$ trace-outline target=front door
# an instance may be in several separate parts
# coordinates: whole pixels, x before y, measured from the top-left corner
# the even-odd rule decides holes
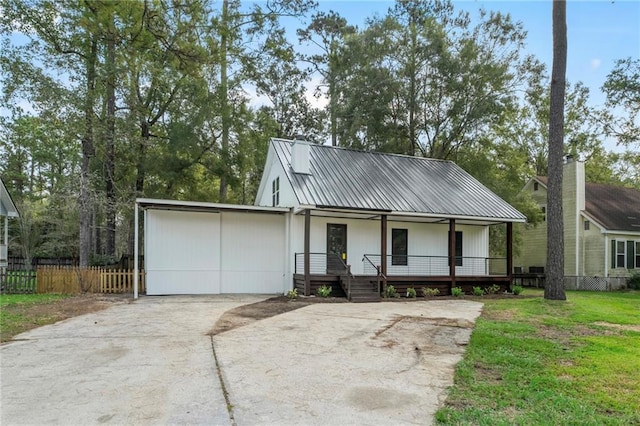
[[[327,274],[337,274],[344,273],[347,260],[347,224],[327,224]]]

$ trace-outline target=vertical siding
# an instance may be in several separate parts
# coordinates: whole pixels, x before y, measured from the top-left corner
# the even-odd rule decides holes
[[[283,285],[285,246],[285,219],[283,215],[236,212],[222,212],[221,217],[221,260],[220,264],[221,274],[221,293],[280,293],[284,292]]]
[[[279,186],[280,190],[279,199],[279,206],[284,207],[291,207],[299,205],[295,194],[281,163],[278,160],[275,152],[269,156],[273,161],[269,170],[269,173],[266,177],[262,194],[258,194],[259,199],[257,201],[256,205],[265,206],[272,206],[272,184],[273,180],[279,177]],[[274,149],[270,146],[270,150]]]
[[[220,215],[216,213],[182,212],[171,211],[147,210],[145,225],[145,258],[147,277],[147,294],[153,295],[166,294],[214,294],[220,292]]]

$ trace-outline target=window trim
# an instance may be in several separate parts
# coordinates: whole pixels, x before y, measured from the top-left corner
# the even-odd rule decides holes
[[[392,266],[408,266],[408,229],[404,228],[392,228],[391,236],[391,240]],[[404,234],[404,250],[400,250],[399,249],[400,253],[396,253],[396,248],[397,248],[395,244],[396,240],[396,235],[400,235]]]
[[[589,231],[590,229],[590,223],[592,223],[588,220],[584,220],[584,225],[583,227],[584,231]]]
[[[272,182],[272,206],[274,207],[279,206],[279,196],[280,192],[279,181],[279,176],[277,176]]]
[[[626,240],[614,240],[614,246],[615,250],[614,257],[615,261],[613,267],[615,269],[626,269],[626,253],[627,245]],[[621,253],[619,250],[621,244],[623,249]],[[619,261],[622,260],[622,262]]]
[[[633,269],[640,269],[640,240],[636,240],[634,241],[635,245],[635,268]]]

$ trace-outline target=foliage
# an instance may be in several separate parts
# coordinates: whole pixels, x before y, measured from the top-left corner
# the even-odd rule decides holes
[[[409,298],[416,298],[416,296],[417,294],[415,289],[411,287],[409,287],[408,289],[407,287],[406,297]]]
[[[451,291],[452,295],[452,296],[457,297],[464,295],[464,292],[461,287],[453,287]]]
[[[329,297],[332,291],[332,286],[322,285],[317,289],[316,294],[319,296],[324,298]]]
[[[640,273],[633,273],[630,277],[627,282],[628,288],[636,290],[640,290]]]
[[[491,286],[485,288],[484,291],[487,294],[497,294],[500,290],[500,286],[496,284],[492,284]]]
[[[481,287],[477,286],[474,286],[472,289],[472,294],[475,296],[482,296],[486,293],[484,291]]]
[[[8,295],[0,294],[0,307],[2,310],[2,315],[0,315],[0,341],[3,342],[11,339],[13,336],[36,326],[49,324],[60,319],[45,315],[29,313],[29,308],[38,305],[51,303],[70,296],[65,295],[43,294],[36,294]]]
[[[481,317],[477,321],[463,360],[457,365],[454,383],[444,407],[436,413],[436,423],[444,424],[637,424],[640,420],[636,402],[640,397],[640,347],[636,343],[639,333],[596,324],[606,323],[635,327],[640,326],[640,319],[637,314],[637,292],[625,293],[568,292],[568,303],[542,299],[542,291],[526,290],[528,295],[538,297],[485,300]]]
[[[286,297],[289,299],[297,299],[298,295],[297,288],[293,288],[295,289],[290,290],[286,293]]]
[[[422,293],[425,298],[430,297],[436,296],[440,294],[440,293],[439,289],[435,288],[422,287]]]
[[[619,145],[640,147],[640,97],[636,94],[640,93],[640,59],[626,58],[618,61],[608,76],[602,88],[607,97],[607,105],[609,109],[603,118],[607,135],[617,138]],[[615,118],[611,111],[621,107],[626,111],[627,117]]]
[[[383,296],[386,298],[396,298],[400,297],[395,288],[393,285],[387,285]]]
[[[512,291],[514,295],[520,295],[523,291],[524,290],[522,286],[516,285],[515,284],[512,288]]]

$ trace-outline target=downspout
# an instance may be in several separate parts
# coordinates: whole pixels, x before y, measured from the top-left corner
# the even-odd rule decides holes
[[[135,202],[134,217],[134,300],[138,299],[139,285],[139,267],[138,263],[139,255],[139,206],[137,201]]]
[[[290,267],[291,255],[291,212],[287,212],[285,215],[285,257],[284,261],[283,292],[285,294],[291,289],[292,281],[287,282],[290,278],[292,279]]]

